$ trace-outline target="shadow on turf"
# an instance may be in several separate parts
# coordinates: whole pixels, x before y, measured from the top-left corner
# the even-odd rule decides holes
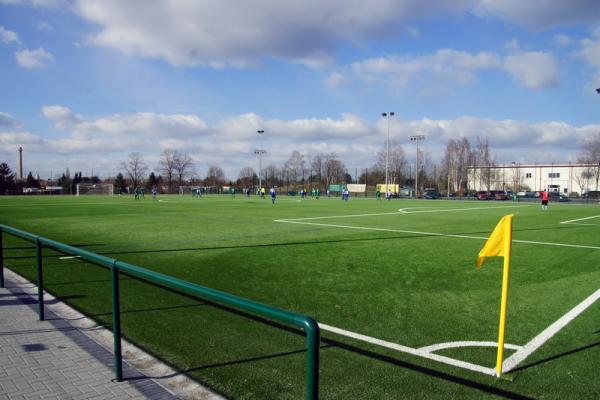
[[[373,359],[426,375],[438,379],[450,382],[504,398],[511,399],[525,400],[531,398],[520,394],[505,390],[482,383],[408,362],[333,339],[321,337],[321,349],[338,348],[355,354]],[[202,302],[205,306],[209,306],[285,331],[301,336],[306,336],[303,331],[251,314],[233,308],[172,289],[168,287],[151,282],[133,276],[133,279],[145,281],[149,284],[180,295],[187,298]],[[272,354],[244,359],[197,366],[183,370],[177,373],[164,376],[150,377],[155,379],[168,378],[182,374],[186,374],[219,367],[256,362],[261,360],[270,359],[305,353],[306,349]],[[170,364],[148,349],[143,349],[168,364]],[[171,364],[174,369],[178,368]]]
[[[565,352],[548,357],[516,368],[510,371],[511,374],[515,372],[521,371],[538,365],[542,364],[564,357],[583,351],[593,348],[597,346],[600,346],[600,342],[596,342],[591,344],[579,347]]]
[[[438,238],[444,236],[430,235],[404,235],[400,236],[395,236],[377,237],[348,239],[328,240],[287,242],[277,243],[259,244],[228,246],[204,246],[181,248],[151,249],[146,250],[142,249],[138,250],[114,251],[109,251],[102,253],[97,253],[105,256],[109,256],[133,254],[163,253],[174,252],[182,252],[206,250],[226,250],[256,248],[264,248],[284,246],[311,245],[317,245],[337,243],[378,241],[383,240],[407,239],[430,238]],[[544,228],[533,228],[515,229],[514,232],[535,231],[558,229],[574,229],[578,227],[566,226],[553,226]],[[484,231],[468,232],[446,233],[449,235],[489,235],[490,231]],[[34,258],[34,256],[20,256],[14,258]]]

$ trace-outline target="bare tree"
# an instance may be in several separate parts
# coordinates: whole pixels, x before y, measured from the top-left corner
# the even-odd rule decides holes
[[[346,168],[342,161],[341,162],[333,152],[329,154],[325,155],[323,168],[325,177],[325,187],[327,188],[331,184],[335,182],[344,182],[346,172]]]
[[[175,174],[175,151],[173,150],[167,149],[162,152],[159,162],[159,169],[162,176],[166,179],[168,187],[169,193],[173,193],[173,182]]]
[[[462,192],[463,188],[466,188],[468,181],[468,175],[467,167],[474,162],[474,154],[471,148],[469,140],[465,137],[457,140],[451,139],[447,143],[443,165],[448,178],[452,184],[453,190],[457,192]]]
[[[241,169],[239,173],[239,180],[243,187],[248,188],[252,186],[256,174],[253,168],[248,166],[246,166]]]
[[[407,163],[402,146],[395,141],[389,143],[388,172],[389,183],[394,184],[399,184],[402,171]],[[374,167],[383,177],[385,176],[386,154],[386,148],[384,143],[384,148],[379,152],[377,154],[377,160]]]
[[[495,159],[491,151],[488,140],[487,138],[483,138],[477,137],[477,144],[474,159],[479,167],[480,179],[486,187],[487,190],[491,190],[492,183],[495,179],[496,172],[494,168],[495,166]]]
[[[121,166],[126,172],[129,178],[130,182],[133,187],[138,187],[142,182],[148,169],[143,159],[143,155],[138,152],[133,152],[129,154],[127,161],[122,163]]]
[[[174,157],[174,168],[177,178],[179,186],[182,186],[184,180],[193,173],[194,169],[194,164],[193,160],[189,155],[175,151],[173,155]]]
[[[209,186],[217,187],[222,186],[225,180],[225,176],[223,170],[218,166],[210,166],[208,172],[206,180],[206,184]]]
[[[265,179],[267,186],[271,186],[272,187],[277,186],[277,177],[279,170],[274,164],[270,164],[264,169],[265,173]]]
[[[318,154],[311,157],[311,172],[312,176],[317,177],[318,177],[319,186],[323,183],[322,180],[324,165],[324,157],[320,154]]]
[[[596,132],[587,138],[584,142],[584,149],[582,154],[579,159],[580,162],[587,164],[594,165],[594,167],[589,167],[593,174],[593,177],[595,181],[595,190],[598,190],[600,182],[600,132]]]
[[[294,150],[289,158],[284,165],[284,169],[288,174],[289,178],[295,187],[298,182],[300,177],[304,178],[304,172],[306,163],[302,154],[295,150]]]

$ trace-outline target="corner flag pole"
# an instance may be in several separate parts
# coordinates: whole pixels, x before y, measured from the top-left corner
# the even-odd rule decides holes
[[[499,327],[496,372],[496,376],[500,376],[502,372],[505,332],[507,309],[509,278],[512,237],[512,221],[513,215],[505,215],[499,222],[489,237],[478,255],[477,262],[477,268],[482,265],[486,257],[494,257],[503,256],[503,276]]]
[[[499,328],[498,343],[496,369],[496,374],[498,377],[502,374],[503,354],[504,350],[505,332],[507,309],[509,278],[512,236],[512,217],[507,222],[508,226],[504,230],[504,238],[503,245],[504,249],[503,253],[503,276],[501,302]]]

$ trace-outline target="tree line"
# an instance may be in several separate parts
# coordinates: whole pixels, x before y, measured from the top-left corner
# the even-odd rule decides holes
[[[334,184],[362,183],[370,187],[385,182],[386,159],[387,161],[388,183],[412,189],[417,176],[420,191],[430,187],[463,194],[468,190],[469,181],[476,180],[490,191],[497,180],[496,158],[486,137],[476,137],[473,143],[465,136],[455,139],[449,139],[446,145],[443,158],[439,164],[434,163],[424,149],[419,149],[419,166],[408,161],[403,146],[393,140],[387,147],[385,142],[375,156],[373,166],[358,170],[350,171],[336,153],[305,155],[294,149],[286,161],[279,165],[272,163],[264,167],[260,174],[263,187],[277,187],[291,190],[308,189],[314,187],[325,189]],[[177,193],[180,186],[201,186],[215,188],[226,186],[235,186],[241,189],[257,189],[259,184],[259,172],[250,166],[242,166],[236,179],[228,179],[220,165],[210,165],[205,177],[199,177],[196,172],[195,163],[191,156],[177,150],[167,149],[162,152],[155,168],[151,169],[140,152],[130,153],[127,159],[119,165],[121,170],[115,177],[102,181],[96,176],[86,177],[77,171],[72,177],[68,168],[57,181],[65,193],[74,193],[77,183],[113,183],[116,193],[127,192],[127,188],[144,187],[149,189],[156,185],[164,193]],[[574,178],[580,187],[585,188],[594,185],[598,189],[600,181],[600,131],[584,140],[582,151],[576,161],[587,165]],[[7,163],[0,163],[0,194],[22,193],[22,187],[40,187],[40,181],[30,172],[24,182],[18,181]],[[522,179],[517,169],[510,186],[518,188]],[[411,162],[416,156],[411,153]]]

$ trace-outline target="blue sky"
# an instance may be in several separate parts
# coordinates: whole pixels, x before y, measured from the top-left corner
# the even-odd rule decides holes
[[[177,149],[193,156],[198,176],[204,176],[210,165],[219,165],[234,179],[243,166],[258,167],[253,151],[258,146],[257,129],[264,129],[265,164],[282,165],[294,149],[307,156],[334,152],[350,168],[372,167],[387,135],[387,124],[380,113],[393,110],[396,114],[390,125],[390,136],[403,147],[409,162],[415,154],[407,137],[417,133],[426,135],[427,152],[431,162],[440,162],[447,140],[466,136],[474,143],[478,136],[488,138],[498,162],[574,162],[586,137],[600,131],[600,96],[593,90],[600,85],[600,4],[591,0],[542,0],[534,2],[511,0],[460,0],[282,1],[268,0],[239,1],[0,0],[0,159],[16,167],[17,147],[25,148],[25,168],[46,177],[68,168],[107,176],[115,174],[130,152],[141,152],[150,168],[155,168],[163,149]]]

